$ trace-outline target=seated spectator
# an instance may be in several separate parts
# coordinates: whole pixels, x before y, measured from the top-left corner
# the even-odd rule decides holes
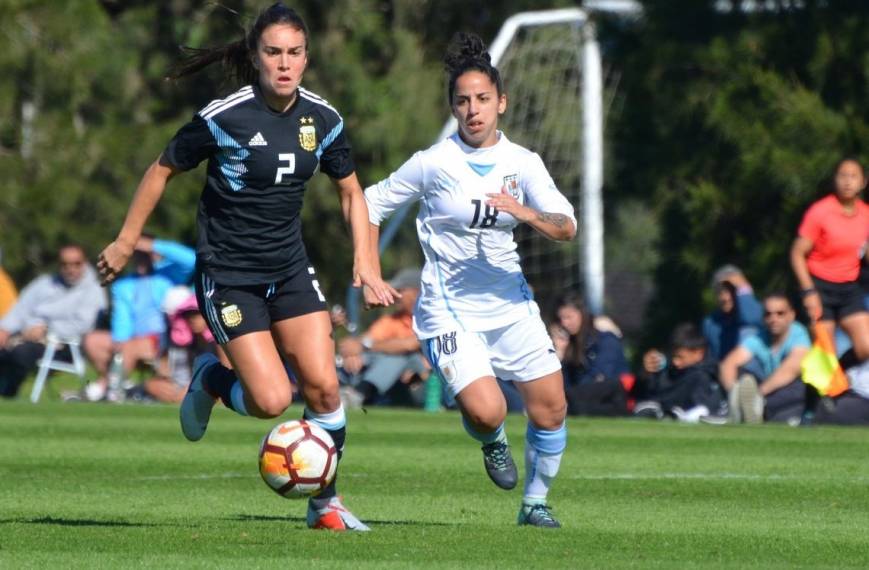
[[[120,353],[125,377],[140,364],[153,365],[166,345],[167,322],[162,307],[165,295],[173,285],[171,279],[153,272],[153,260],[150,254],[137,249],[132,256],[133,273],[118,280],[111,287],[112,310],[111,315],[111,331],[94,331],[85,338],[84,348],[101,377],[96,382],[86,388],[86,399],[119,398],[119,393],[112,394],[105,392],[109,388],[108,369],[114,354]]]
[[[11,278],[0,265],[0,318],[6,315],[14,305],[17,300],[18,294],[15,284]],[[2,262],[2,252],[0,252],[0,262]]]
[[[660,419],[667,415],[673,416],[682,421],[695,422],[706,416],[722,414],[725,400],[718,381],[718,363],[708,356],[707,342],[696,326],[690,323],[683,323],[675,328],[671,338],[669,366],[663,353],[656,349],[646,352],[643,358],[643,371],[638,375],[639,395],[643,400],[638,402],[634,410],[635,415]]]
[[[725,358],[739,343],[743,339],[753,335],[763,327],[762,308],[754,294],[752,287],[740,269],[733,265],[725,265],[715,272],[713,279],[718,308],[704,319],[702,325],[702,332],[708,343],[709,355],[714,359],[719,361]]]
[[[630,372],[620,340],[613,332],[596,330],[592,315],[588,312],[580,295],[575,293],[568,293],[560,299],[557,306],[556,319],[559,326],[550,328],[556,353],[562,352],[561,358],[569,415],[623,415],[627,413],[627,395],[621,381],[621,376]]]
[[[88,264],[84,250],[80,246],[70,244],[59,248],[59,272],[40,276],[25,287],[16,303],[0,322],[0,397],[13,398],[27,374],[34,369],[45,350],[45,342],[49,333],[64,339],[78,339],[93,328],[99,311],[106,306],[105,294],[100,286],[93,268]]]
[[[840,361],[843,367],[847,367],[846,372],[850,386],[848,391],[834,398],[825,398],[820,401],[815,412],[814,423],[821,424],[854,425],[869,425],[869,361],[858,363],[851,350],[852,363],[847,362],[847,357],[843,355]]]
[[[800,379],[802,358],[808,353],[811,346],[809,333],[803,325],[795,321],[795,312],[788,298],[782,292],[766,296],[763,303],[765,327],[761,332],[742,341],[720,364],[720,382],[728,394],[730,422],[759,423],[763,421],[798,421],[804,409],[806,393],[805,386]]]
[[[189,285],[195,269],[196,255],[193,249],[180,243],[155,238],[151,235],[143,235],[136,244],[135,250],[150,254],[153,267],[153,274],[167,278],[175,285]]]
[[[341,363],[338,371],[342,384],[349,387],[344,393],[350,405],[375,403],[392,390],[427,378],[430,368],[420,351],[420,344],[412,328],[412,315],[420,289],[420,271],[416,269],[403,269],[390,281],[390,285],[401,293],[395,312],[378,318],[361,336],[348,336],[340,341],[338,349]]]
[[[161,357],[156,376],[147,379],[142,387],[143,392],[159,402],[178,403],[183,399],[192,376],[192,362],[198,355],[208,352],[218,354],[223,362],[228,363],[220,348],[216,344],[204,318],[199,311],[195,294],[187,287],[180,286],[170,290],[165,299],[163,309],[169,320],[168,351]]]

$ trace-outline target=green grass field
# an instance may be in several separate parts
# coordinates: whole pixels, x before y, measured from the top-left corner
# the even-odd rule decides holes
[[[339,484],[348,505],[373,527],[373,533],[343,534],[308,531],[304,522],[305,502],[283,500],[264,486],[256,470],[258,442],[273,423],[243,418],[218,408],[205,440],[192,445],[181,438],[174,407],[47,403],[0,402],[0,568],[174,567],[179,568],[571,568],[659,567],[664,568],[869,568],[869,432],[860,429],[690,426],[623,420],[571,420],[569,446],[551,499],[565,528],[556,531],[515,527],[515,517],[522,490],[507,492],[495,488],[485,476],[478,447],[463,434],[457,414],[384,409],[350,413],[348,444]],[[524,417],[510,416],[507,427],[521,468]],[[301,410],[293,407],[286,417],[297,417]]]

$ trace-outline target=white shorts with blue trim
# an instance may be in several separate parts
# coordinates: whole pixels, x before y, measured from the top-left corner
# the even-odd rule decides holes
[[[502,328],[481,332],[471,332],[457,331],[422,340],[421,344],[428,359],[446,383],[453,395],[457,395],[474,381],[487,376],[493,376],[507,381],[524,382],[535,380],[562,369],[545,326],[538,314],[533,314]]]

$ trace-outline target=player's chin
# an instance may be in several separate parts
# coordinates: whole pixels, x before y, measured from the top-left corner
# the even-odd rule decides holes
[[[288,97],[292,96],[298,87],[298,83],[293,81],[283,82],[275,81],[272,86],[275,95],[282,97]]]

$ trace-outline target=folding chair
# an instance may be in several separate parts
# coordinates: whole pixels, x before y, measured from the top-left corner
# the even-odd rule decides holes
[[[37,403],[45,386],[50,371],[57,371],[71,373],[77,375],[84,385],[86,365],[80,349],[80,338],[62,338],[49,332],[46,341],[46,349],[39,363],[38,371],[30,397],[31,403]],[[55,358],[64,346],[68,347],[72,361]]]

